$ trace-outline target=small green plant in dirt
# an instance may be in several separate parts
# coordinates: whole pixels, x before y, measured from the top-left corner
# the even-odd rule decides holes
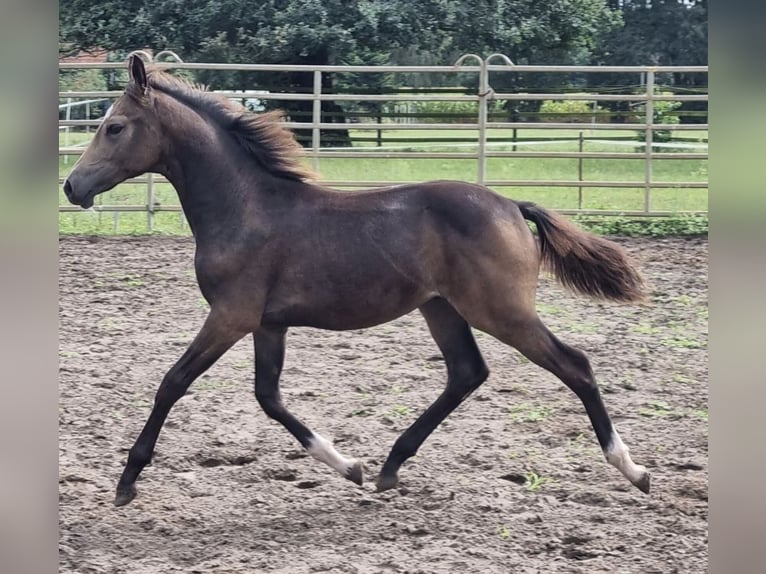
[[[659,401],[652,401],[645,407],[639,408],[639,414],[648,417],[665,417],[674,414],[672,407],[665,402],[657,400]]]
[[[193,339],[196,334],[189,331],[182,331],[172,334],[168,339],[168,341],[176,343],[184,343],[189,344]]]
[[[112,330],[118,328],[118,323],[116,319],[110,317],[106,317],[99,320],[97,324],[99,328],[107,330]]]
[[[637,388],[633,381],[632,377],[626,376],[621,378],[621,379],[617,381],[616,385],[624,389],[629,390],[636,390]]]
[[[58,354],[60,358],[72,358],[81,357],[80,353],[72,351],[68,351],[60,350]]]
[[[648,323],[639,323],[638,325],[634,325],[629,328],[630,331],[637,334],[646,335],[653,335],[659,333],[659,328],[655,327]]]
[[[132,287],[141,287],[145,286],[145,282],[139,276],[133,275],[128,275],[120,278],[120,283],[125,286]]]
[[[539,314],[543,315],[552,316],[558,316],[567,313],[567,309],[559,306],[545,303],[538,302],[536,305],[536,308]]]
[[[518,352],[514,352],[515,356],[518,362],[522,364],[530,363],[530,360],[522,354]]]
[[[498,535],[502,540],[506,540],[510,539],[511,535],[511,530],[506,526],[502,525],[498,527]]]
[[[525,481],[524,486],[527,490],[531,491],[535,491],[539,490],[545,486],[553,483],[554,481],[549,477],[539,475],[534,471],[531,470],[524,473]]]
[[[234,382],[227,380],[223,380],[209,379],[204,377],[199,380],[193,385],[192,389],[199,391],[211,391],[230,388],[234,386]]]
[[[145,281],[141,277],[140,275],[132,274],[126,274],[119,272],[113,272],[111,273],[107,273],[106,276],[107,278],[117,280],[122,286],[137,287],[141,287],[145,285]]]
[[[392,415],[399,417],[405,417],[411,415],[411,409],[404,405],[396,405],[392,410]]]
[[[686,385],[691,384],[693,384],[695,381],[689,377],[686,376],[682,374],[675,374],[672,378],[672,382],[674,383]]]
[[[541,449],[536,447],[531,447],[520,450],[515,450],[511,451],[506,455],[512,460],[524,460],[528,462],[534,462],[540,459],[543,454]]]
[[[652,401],[645,406],[639,409],[639,414],[648,417],[670,417],[675,419],[682,418],[696,418],[707,422],[708,418],[708,411],[704,408],[674,408],[663,401]]]
[[[696,339],[690,338],[681,334],[676,334],[671,337],[661,339],[661,343],[665,346],[673,348],[700,349],[705,347],[703,343]]]
[[[548,418],[555,410],[551,407],[540,405],[535,405],[528,403],[520,403],[509,408],[509,413],[512,421],[517,422],[540,422]]]
[[[570,463],[577,464],[581,464],[584,456],[597,459],[601,453],[601,449],[594,442],[590,437],[582,432],[576,436],[568,440],[567,447],[568,452],[567,459]]]
[[[597,323],[591,322],[572,322],[568,323],[566,327],[568,331],[573,333],[592,334],[596,334],[601,330],[601,326]]]
[[[584,432],[579,432],[575,437],[568,439],[568,448],[576,451],[580,451],[587,446],[587,443]]]
[[[698,418],[706,422],[709,420],[708,417],[708,410],[706,409],[694,409],[690,411],[690,415],[694,417]]]
[[[693,304],[694,300],[689,296],[684,294],[677,296],[671,297],[669,300],[680,305],[685,306],[689,306]]]
[[[144,409],[152,405],[152,402],[143,397],[134,397],[130,402],[130,406],[140,409]]]

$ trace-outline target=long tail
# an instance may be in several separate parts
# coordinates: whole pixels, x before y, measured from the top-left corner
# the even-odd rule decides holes
[[[543,265],[554,274],[561,284],[576,292],[597,298],[626,302],[640,301],[644,299],[644,286],[642,277],[631,260],[620,246],[612,242],[581,230],[562,216],[529,202],[516,202],[524,218],[535,223],[538,231]]]

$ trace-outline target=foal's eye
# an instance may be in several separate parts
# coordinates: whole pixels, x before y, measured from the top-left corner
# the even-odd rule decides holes
[[[116,135],[120,133],[123,129],[124,126],[120,124],[111,124],[107,126],[107,130],[106,130],[108,135]]]

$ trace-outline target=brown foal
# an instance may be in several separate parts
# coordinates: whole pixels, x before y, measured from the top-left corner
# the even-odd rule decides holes
[[[136,496],[135,481],[152,456],[161,429],[170,409],[196,379],[243,336],[253,333],[255,347],[255,396],[267,415],[283,424],[310,453],[359,485],[363,480],[362,463],[339,453],[332,444],[294,417],[282,403],[279,387],[287,329],[296,325],[341,330],[374,326],[419,308],[447,364],[447,385],[435,402],[396,440],[377,480],[378,491],[396,487],[401,463],[413,456],[430,433],[489,376],[470,327],[495,336],[562,380],[581,399],[607,460],[644,492],[649,492],[650,476],[644,467],[634,464],[607,413],[586,355],[558,340],[542,323],[535,310],[536,287],[541,264],[574,292],[619,302],[640,301],[642,296],[642,278],[618,245],[580,230],[560,216],[531,203],[509,200],[482,186],[453,181],[438,181],[346,194],[311,183],[313,175],[298,163],[300,148],[275,112],[256,115],[233,103],[144,64],[139,57],[129,59],[130,80],[63,186],[69,201],[88,209],[96,195],[146,171],[165,175],[176,190],[196,241],[195,268],[200,289],[210,306],[209,316],[188,349],[161,381],[150,416],[131,450],[117,488],[115,505],[125,505]],[[535,223],[539,242],[531,232],[525,220]]]

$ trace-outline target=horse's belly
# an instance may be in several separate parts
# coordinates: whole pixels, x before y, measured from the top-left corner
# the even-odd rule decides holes
[[[392,286],[378,285],[365,288],[350,289],[338,286],[323,289],[320,284],[304,291],[281,294],[277,291],[267,302],[262,320],[262,324],[269,324],[287,326],[306,326],[334,330],[344,330],[365,328],[390,321],[413,310],[435,295],[413,284]]]

